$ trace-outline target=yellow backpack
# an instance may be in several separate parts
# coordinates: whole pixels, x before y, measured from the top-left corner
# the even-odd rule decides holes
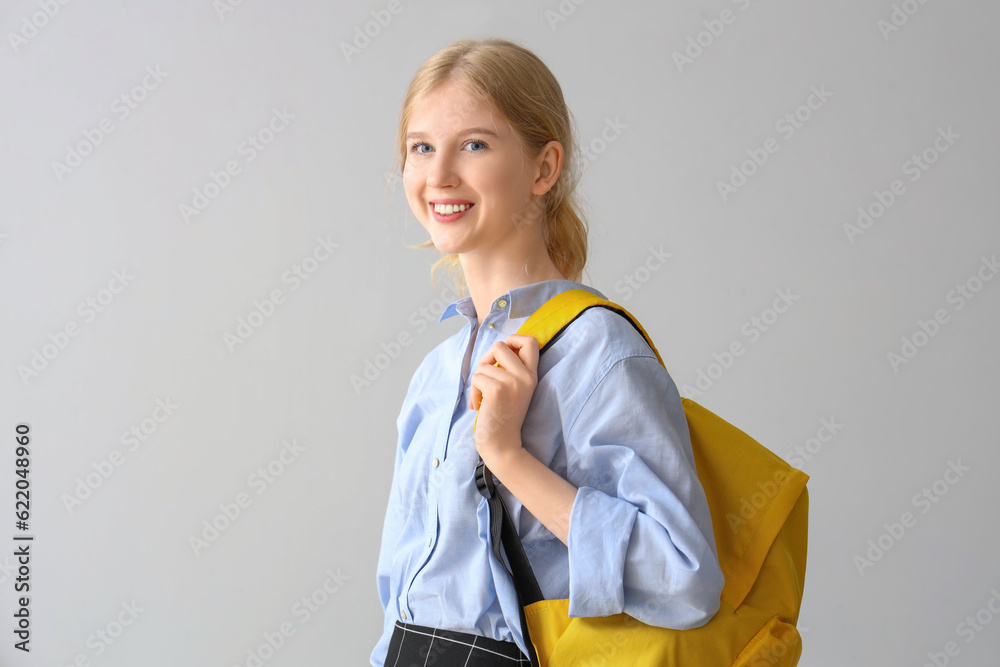
[[[711,667],[795,667],[801,654],[801,638],[796,626],[803,593],[807,549],[808,475],[791,466],[742,431],[693,401],[682,397],[698,475],[707,496],[720,565],[725,578],[719,611],[705,626],[680,631],[647,625],[623,613],[606,617],[568,618],[568,599],[544,601],[511,521],[494,487],[493,477],[480,458],[477,474],[478,489],[489,500],[493,549],[501,564],[500,544],[504,546],[518,595],[522,625],[534,667],[559,667],[601,665]],[[516,332],[538,338],[540,351],[587,307],[606,307],[625,316],[643,336],[662,365],[662,359],[641,325],[621,306],[581,289],[569,289],[548,300]]]

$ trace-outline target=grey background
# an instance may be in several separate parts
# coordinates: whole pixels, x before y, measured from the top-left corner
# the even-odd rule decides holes
[[[426,238],[390,171],[400,102],[412,74],[426,58],[456,38],[495,36],[512,39],[535,51],[556,73],[591,157],[581,183],[591,229],[587,281],[636,315],[654,339],[678,385],[693,389],[700,370],[718,376],[696,398],[811,474],[810,548],[803,611],[804,665],[910,664],[988,665],[1000,650],[997,552],[996,351],[1000,281],[990,280],[959,310],[947,297],[1000,248],[995,207],[998,7],[995,3],[807,2],[403,2],[350,63],[341,51],[387,2],[244,2],[223,13],[211,2],[69,3],[49,18],[36,0],[5,5],[0,52],[2,398],[4,534],[13,537],[14,427],[26,421],[32,430],[32,653],[15,652],[9,631],[0,645],[2,665],[70,665],[82,655],[94,665],[239,665],[286,621],[296,630],[264,665],[365,665],[383,625],[374,572],[396,441],[395,421],[409,378],[425,354],[462,324],[421,314],[442,306],[427,274],[437,251],[405,248]],[[226,530],[197,554],[188,541],[242,492],[252,501]],[[179,210],[231,159],[242,168],[203,211],[186,222]],[[725,201],[716,186],[771,137],[780,148]],[[884,215],[851,241],[845,228],[897,178],[906,188]],[[232,352],[224,337],[276,288],[285,300]],[[889,359],[940,308],[949,317],[911,360],[894,368]],[[248,479],[293,439],[303,449],[259,495]],[[281,277],[313,252],[320,236],[339,246],[296,290]],[[295,116],[250,163],[238,147],[271,121],[275,108]],[[947,128],[959,136],[915,182],[902,170]],[[53,168],[104,119],[114,127],[70,174]],[[0,609],[10,628],[15,602],[12,547],[0,550]],[[123,462],[70,512],[64,500],[115,451]],[[771,306],[779,289],[799,298],[753,341],[743,326]],[[812,86],[832,93],[793,134],[787,138],[775,125],[808,101]],[[725,9],[732,21],[681,69],[674,59]],[[157,398],[179,406],[130,452],[121,434],[156,415]],[[164,76],[124,118],[113,104],[158,67]],[[20,373],[73,322],[80,328],[35,376]],[[320,588],[335,573],[335,591],[304,621],[294,605]],[[97,641],[130,602],[143,609],[111,645]],[[736,340],[747,350],[725,369],[710,366]],[[357,391],[350,378],[377,361],[385,368]],[[914,13],[894,32],[880,29],[904,3]],[[891,548],[867,568],[857,563],[880,538]],[[906,511],[915,518],[899,540],[885,532]],[[657,271],[646,271],[651,246],[672,255]],[[108,302],[90,321],[77,306],[90,298]],[[843,426],[826,442],[815,440],[825,418]],[[102,292],[123,268],[132,278],[123,290]],[[411,339],[390,358],[379,355],[404,333]],[[951,461],[971,470],[942,482]],[[937,481],[936,502],[918,500]],[[960,625],[980,612],[980,631]],[[624,290],[628,275],[642,289]]]

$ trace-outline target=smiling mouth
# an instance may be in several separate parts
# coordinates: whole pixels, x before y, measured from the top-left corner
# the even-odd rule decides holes
[[[442,215],[449,215],[467,210],[474,205],[470,203],[468,204],[431,204],[433,211]]]
[[[451,222],[457,220],[463,216],[475,205],[470,203],[468,204],[431,204],[431,208],[434,219],[440,222]]]

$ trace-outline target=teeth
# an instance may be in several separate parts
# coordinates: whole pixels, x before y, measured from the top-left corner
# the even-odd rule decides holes
[[[457,212],[461,212],[467,210],[470,206],[470,205],[434,204],[434,211],[443,215],[450,215]]]

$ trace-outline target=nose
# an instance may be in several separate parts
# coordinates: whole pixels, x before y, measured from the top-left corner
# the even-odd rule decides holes
[[[436,153],[430,160],[431,163],[428,168],[427,177],[427,185],[433,188],[455,186],[459,184],[459,179],[453,163],[452,159],[446,156],[442,153]]]

